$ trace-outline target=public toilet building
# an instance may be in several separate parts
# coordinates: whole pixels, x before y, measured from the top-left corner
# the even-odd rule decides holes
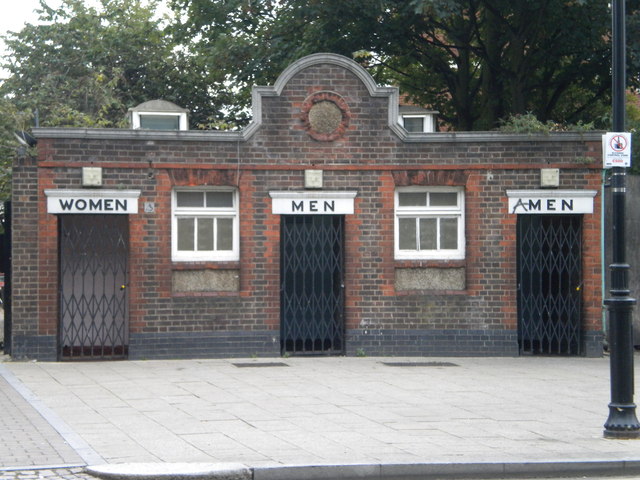
[[[11,210],[11,333],[6,342],[13,357],[45,360],[132,359],[306,355],[431,356],[516,356],[521,354],[600,355],[602,351],[601,196],[602,142],[599,133],[505,134],[497,132],[429,132],[432,118],[413,112],[404,127],[397,88],[378,86],[364,68],[347,58],[330,54],[317,54],[300,59],[284,70],[273,86],[253,88],[253,122],[240,132],[185,131],[187,111],[158,102],[131,111],[133,129],[38,128],[33,132],[38,141],[36,158],[22,156],[14,165]]]

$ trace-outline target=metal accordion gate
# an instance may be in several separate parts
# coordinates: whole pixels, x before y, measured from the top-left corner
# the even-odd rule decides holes
[[[581,215],[519,215],[517,220],[518,244],[518,339],[520,354],[547,354],[576,355],[582,353],[581,296],[582,268],[581,270],[582,220]]]
[[[128,273],[128,215],[68,215],[59,215],[60,234],[60,299],[59,358],[64,359],[111,359],[126,358],[128,351],[128,307],[126,290]]]
[[[343,235],[344,217],[335,215],[283,215],[281,223],[281,350],[283,354],[342,354],[344,350],[344,334]]]

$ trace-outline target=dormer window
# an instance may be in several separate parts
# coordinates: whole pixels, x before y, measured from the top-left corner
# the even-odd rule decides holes
[[[427,120],[426,115],[404,115],[402,118],[404,128],[409,132],[426,132],[425,126],[427,122],[425,121]]]
[[[188,130],[188,110],[180,107],[170,102],[162,100],[153,100],[129,109],[130,124],[132,129],[163,130]]]
[[[186,115],[182,114],[154,114],[138,113],[134,118],[134,123],[133,128],[160,130],[186,130],[186,126],[181,127],[181,123],[186,123]]]
[[[404,127],[407,132],[415,133],[436,132],[436,116],[438,112],[414,106],[406,105],[401,105],[399,108],[399,115],[398,122]]]

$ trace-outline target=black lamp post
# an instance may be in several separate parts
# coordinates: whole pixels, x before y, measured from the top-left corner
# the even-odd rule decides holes
[[[625,261],[625,219],[626,167],[613,167],[611,179],[612,199],[612,253],[610,298],[605,300],[609,313],[609,335],[611,386],[611,401],[609,405],[609,416],[605,424],[604,438],[629,439],[640,438],[640,424],[636,416],[636,406],[633,401],[634,393],[634,357],[632,322],[632,310],[637,300],[630,297],[628,274],[630,267]],[[625,56],[625,0],[612,0],[612,17],[613,49],[612,56],[613,132],[625,132],[626,61]]]

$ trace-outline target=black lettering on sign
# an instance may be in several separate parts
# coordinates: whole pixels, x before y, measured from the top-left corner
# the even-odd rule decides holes
[[[574,206],[573,205],[573,199],[567,200],[563,199],[562,202],[562,210],[565,211],[573,211]]]
[[[92,211],[96,212],[109,211],[127,211],[128,199],[95,199],[91,198],[87,200],[82,198],[78,199],[63,199],[58,199],[61,211]]]

